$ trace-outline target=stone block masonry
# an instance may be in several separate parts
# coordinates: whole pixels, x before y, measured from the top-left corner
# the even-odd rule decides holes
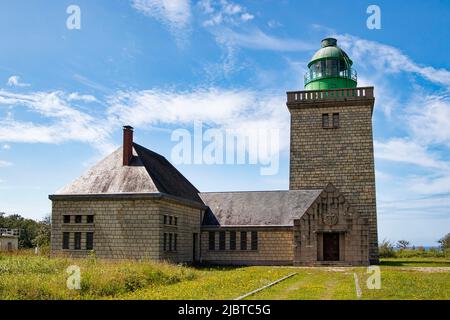
[[[289,92],[287,105],[291,115],[290,177],[290,189],[320,189],[330,182],[342,193],[353,207],[364,217],[368,217],[369,231],[369,258],[372,263],[378,263],[378,251],[375,176],[372,128],[372,112],[374,104],[373,87],[366,88]],[[328,114],[329,127],[323,128],[323,114]],[[338,114],[338,126],[333,128],[333,114]]]
[[[223,264],[248,265],[292,265],[294,256],[293,247],[293,227],[229,227],[209,228],[203,227],[201,237],[201,248],[202,262],[206,263]],[[257,232],[257,249],[252,251],[250,233]],[[230,244],[230,232],[236,232],[236,248],[231,251]],[[241,250],[241,232],[247,232],[247,244],[245,250]],[[225,247],[222,251],[219,246],[219,232],[225,232]],[[209,245],[209,232],[214,232],[215,240],[215,246],[214,250],[210,250]]]
[[[198,208],[166,200],[156,199],[129,200],[123,199],[97,199],[93,196],[85,199],[59,200],[52,199],[52,234],[51,245],[53,254],[64,254],[76,257],[85,257],[91,252],[87,248],[87,233],[93,232],[93,250],[97,257],[108,259],[140,259],[167,260],[175,262],[189,262],[193,261],[192,250],[192,241],[193,233],[199,233],[200,226],[201,210]],[[178,242],[177,248],[169,251],[163,248],[164,233],[177,234]],[[164,225],[164,215],[178,218],[176,225]],[[63,248],[63,233],[69,234],[68,248]],[[81,237],[79,247],[76,249],[76,233],[80,233]],[[94,216],[92,223],[88,223],[87,216]],[[81,222],[76,222],[75,216],[81,216]],[[70,216],[69,222],[63,220],[66,215]]]

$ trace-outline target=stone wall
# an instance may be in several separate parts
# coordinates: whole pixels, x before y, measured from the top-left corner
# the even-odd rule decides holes
[[[349,97],[349,101],[336,97],[335,101],[328,95],[323,95],[326,100],[322,101],[318,99],[296,100],[290,97],[287,104],[291,115],[290,179],[290,189],[321,189],[330,182],[342,193],[354,208],[364,217],[368,217],[369,231],[370,258],[372,263],[378,263],[378,250],[376,204],[374,162],[372,128],[372,110],[374,101],[373,96],[361,97]],[[339,128],[322,129],[322,114],[329,114],[329,120],[331,125],[333,113],[339,113]],[[290,93],[289,97],[299,96],[302,94]],[[317,94],[322,95],[324,91]]]
[[[294,230],[295,248],[294,265],[366,265],[369,263],[368,254],[368,219],[360,216],[360,214],[352,208],[341,193],[334,187],[329,185],[321,194],[300,219],[294,220]],[[325,261],[323,254],[323,235],[326,233],[335,233],[339,234],[339,261]]]
[[[18,250],[18,237],[14,236],[1,236],[0,234],[0,251],[13,251]]]
[[[115,199],[96,199],[92,198],[80,200],[52,200],[52,235],[51,242],[52,254],[65,254],[75,257],[85,257],[89,252],[86,248],[86,232],[94,232],[93,249],[97,257],[109,259],[143,259],[183,261],[189,262],[193,259],[188,255],[189,250],[188,246],[193,242],[185,242],[191,232],[198,231],[200,222],[200,209],[174,203],[166,200],[150,199],[137,200]],[[178,216],[178,226],[173,228],[175,233],[179,233],[179,250],[167,254],[163,251],[162,242],[164,230],[171,227],[163,225],[163,215]],[[75,250],[74,245],[75,241],[74,236],[76,232],[81,232],[81,250]],[[63,232],[69,232],[69,249],[63,249]],[[71,215],[71,223],[64,223],[63,215]],[[82,215],[82,223],[75,223],[75,215]],[[94,215],[93,223],[87,223],[87,215]]]
[[[189,262],[193,261],[193,256],[194,234],[200,235],[201,211],[196,208],[188,207],[183,205],[166,202],[161,204],[160,209],[160,225],[162,226],[160,234],[160,238],[159,242],[160,246],[161,259],[174,262]],[[177,234],[177,251],[164,251],[163,244],[163,239],[164,233],[168,233]],[[164,215],[169,216],[177,217],[177,225],[169,225],[163,223]],[[199,250],[197,249],[196,260],[199,260]],[[197,239],[196,247],[199,248],[199,235]]]
[[[202,262],[218,264],[251,265],[292,265],[293,261],[293,234],[292,227],[276,227],[266,228],[262,227],[256,228],[247,227],[243,228],[231,228],[224,227],[220,228],[202,228],[201,239],[201,250]],[[247,250],[240,250],[240,231],[247,231]],[[251,231],[256,231],[258,235],[258,241],[257,250],[251,250]],[[225,250],[219,250],[219,231],[226,231]],[[209,250],[209,231],[215,231],[215,250]],[[236,250],[230,250],[230,231],[236,231]]]

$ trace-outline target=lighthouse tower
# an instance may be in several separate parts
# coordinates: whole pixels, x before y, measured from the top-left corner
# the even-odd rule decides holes
[[[378,263],[378,244],[374,161],[372,127],[372,117],[374,101],[373,87],[357,87],[357,74],[349,57],[337,44],[337,40],[333,38],[322,39],[321,47],[313,56],[308,65],[308,70],[304,77],[305,90],[299,91],[287,92],[287,106],[291,115],[290,180],[290,189],[320,189],[331,183],[342,193],[350,204],[367,221],[369,258],[370,263]]]

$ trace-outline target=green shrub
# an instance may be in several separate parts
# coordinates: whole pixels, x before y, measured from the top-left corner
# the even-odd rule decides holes
[[[380,243],[379,248],[379,254],[380,258],[391,258],[396,256],[396,253],[394,249],[394,245],[388,240],[385,239]]]
[[[446,252],[437,248],[432,248],[428,250],[426,250],[422,247],[417,248],[419,249],[406,249],[395,252],[395,256],[399,258],[405,258],[422,257],[427,258],[427,257],[431,258],[435,257],[436,258],[441,258],[446,257]]]
[[[450,233],[449,233],[446,235],[441,239],[438,242],[443,250],[446,251],[450,250]]]

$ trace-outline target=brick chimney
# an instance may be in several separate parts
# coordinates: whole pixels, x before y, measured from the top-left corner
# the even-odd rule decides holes
[[[132,158],[132,154],[133,146],[132,148],[133,142],[133,127],[132,127],[128,125],[123,127],[123,165],[126,166],[130,165],[130,163]]]

